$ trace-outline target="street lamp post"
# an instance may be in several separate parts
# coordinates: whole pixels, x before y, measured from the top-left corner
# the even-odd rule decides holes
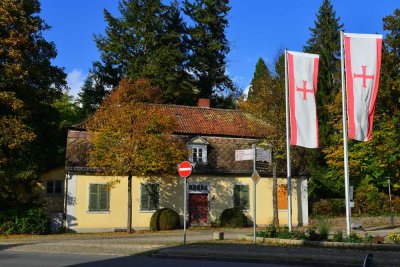
[[[388,182],[389,198],[390,211],[391,223],[391,227],[394,228],[394,224],[393,211],[392,201],[391,194],[391,182],[389,177],[387,181]]]

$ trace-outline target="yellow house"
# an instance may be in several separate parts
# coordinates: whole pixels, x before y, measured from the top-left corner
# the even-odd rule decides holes
[[[235,150],[247,149],[261,140],[263,124],[250,116],[237,110],[210,109],[207,101],[202,100],[203,105],[198,107],[167,105],[151,105],[151,108],[161,109],[176,117],[177,126],[174,135],[185,142],[189,151],[189,161],[196,163],[194,171],[188,180],[187,191],[187,213],[184,219],[183,212],[184,182],[178,175],[174,178],[134,177],[132,184],[132,228],[137,229],[149,229],[151,215],[158,209],[167,207],[176,211],[180,216],[182,226],[185,218],[189,225],[208,225],[217,220],[224,210],[233,207],[240,207],[247,216],[250,224],[253,219],[253,201],[255,186],[250,176],[253,170],[253,161],[235,161]],[[80,232],[100,232],[126,229],[127,221],[127,177],[109,177],[97,175],[95,170],[86,166],[88,142],[84,123],[70,127],[68,134],[65,191],[66,230]],[[265,168],[260,168],[261,178],[256,187],[256,224],[260,226],[268,224],[273,220],[272,191],[273,180],[270,171]],[[306,225],[308,221],[307,177],[292,177],[292,221],[294,225]],[[288,221],[287,198],[287,181],[282,172],[278,181],[278,207],[280,224],[284,224]]]

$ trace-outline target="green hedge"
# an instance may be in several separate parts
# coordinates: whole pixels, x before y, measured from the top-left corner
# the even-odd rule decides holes
[[[390,212],[389,196],[386,194],[378,191],[375,187],[371,186],[366,186],[366,187],[358,189],[355,194],[354,199],[355,206],[352,210],[352,215],[382,215],[389,214]],[[344,198],[342,199],[322,199],[318,201],[313,203],[312,208],[312,216],[340,216],[345,214],[345,202]],[[396,196],[392,196],[392,202],[393,210],[396,214],[400,213],[400,197]]]
[[[178,213],[171,209],[167,208],[163,208],[156,211],[152,216],[150,222],[150,230],[156,231],[165,230],[171,230],[178,229],[180,226],[180,221]]]
[[[8,216],[3,214],[0,218],[0,234],[46,234],[50,232],[50,219],[47,213],[44,209],[40,208],[31,208],[26,211],[15,211],[17,212],[10,211]]]
[[[312,206],[312,215],[315,216],[339,216],[345,214],[345,203],[344,199],[321,199],[321,200],[314,202]]]
[[[231,208],[223,211],[220,217],[220,221],[221,227],[230,227],[234,228],[245,227],[247,226],[247,218],[243,212],[240,209],[236,208]]]

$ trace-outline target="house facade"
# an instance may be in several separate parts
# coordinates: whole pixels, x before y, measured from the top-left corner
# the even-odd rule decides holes
[[[253,161],[235,161],[235,150],[247,149],[260,142],[268,126],[241,111],[209,108],[207,100],[204,106],[194,107],[171,105],[148,105],[155,110],[161,110],[175,118],[176,126],[173,135],[175,139],[185,143],[188,150],[188,160],[195,165],[193,173],[188,179],[187,192],[187,216],[183,216],[184,181],[179,176],[173,177],[132,177],[132,228],[137,229],[149,229],[151,215],[159,208],[171,208],[179,214],[182,226],[184,218],[191,225],[209,225],[217,221],[222,212],[226,209],[239,206],[246,215],[250,225],[253,217],[253,199],[255,187],[250,177],[253,171]],[[100,232],[126,229],[127,219],[128,188],[127,177],[103,176],[87,166],[88,136],[83,123],[70,128],[68,133],[65,190],[65,213],[67,230],[78,232]],[[261,178],[256,187],[257,226],[271,223],[273,217],[272,200],[272,175],[270,170],[261,163]],[[304,225],[308,223],[307,181],[305,177],[292,177],[292,201],[293,205],[292,220],[294,225]],[[284,224],[288,222],[287,199],[287,181],[281,173],[278,182],[278,207],[280,224]]]

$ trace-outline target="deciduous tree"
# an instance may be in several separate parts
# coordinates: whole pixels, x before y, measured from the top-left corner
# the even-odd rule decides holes
[[[89,165],[93,167],[99,167],[108,174],[128,177],[128,222],[127,231],[131,232],[131,182],[133,176],[164,175],[175,174],[177,164],[183,159],[187,152],[180,143],[173,139],[171,134],[175,124],[173,118],[161,112],[156,112],[145,103],[160,100],[160,92],[158,88],[152,86],[149,80],[139,80],[133,83],[124,78],[120,84],[103,103],[90,119],[87,126],[92,146],[89,159]]]

